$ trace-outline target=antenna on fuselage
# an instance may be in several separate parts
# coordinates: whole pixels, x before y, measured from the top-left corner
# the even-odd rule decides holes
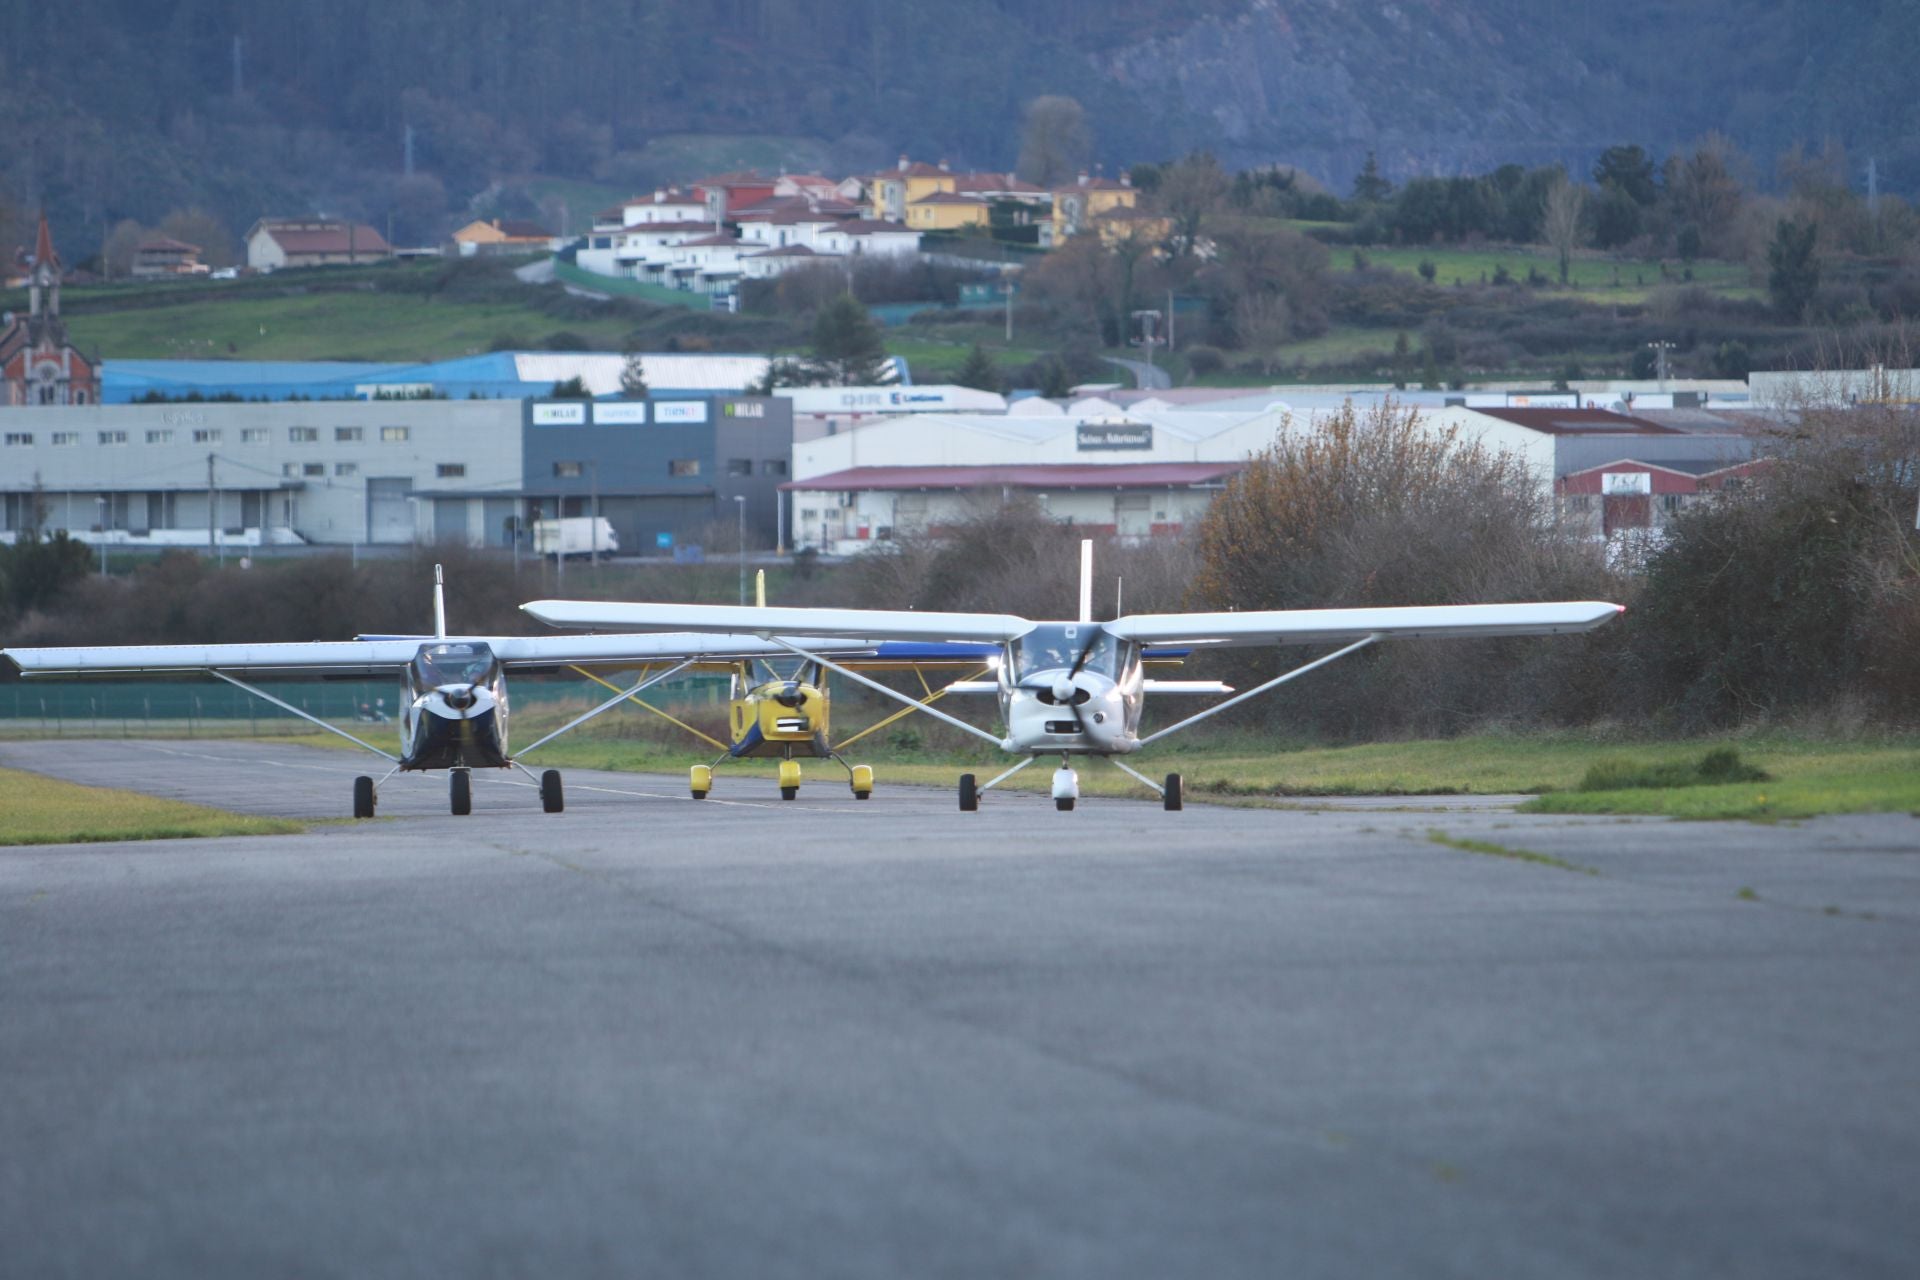
[[[434,567],[434,577],[435,581],[433,597],[435,624],[435,635],[438,640],[447,638],[447,629],[444,596],[443,567],[437,563]]]
[[[1081,544],[1081,564],[1078,621],[1083,622],[1092,622],[1092,579],[1093,543],[1091,539],[1082,539]]]

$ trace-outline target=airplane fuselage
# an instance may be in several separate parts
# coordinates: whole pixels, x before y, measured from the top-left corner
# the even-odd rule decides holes
[[[508,702],[504,671],[486,644],[467,641],[426,643],[404,673],[401,724],[401,770],[509,767]]]
[[[1007,644],[999,672],[1001,711],[1009,734],[1005,746],[1014,753],[1120,755],[1138,750],[1145,681],[1141,646],[1109,635],[1096,623],[1042,623]]]

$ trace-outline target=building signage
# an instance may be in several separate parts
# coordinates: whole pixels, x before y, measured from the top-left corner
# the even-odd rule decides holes
[[[1076,449],[1082,451],[1150,450],[1153,446],[1153,430],[1151,424],[1127,422],[1086,422],[1078,425],[1076,435]]]
[[[708,420],[707,401],[669,401],[654,403],[654,422],[659,423],[703,423]]]
[[[723,416],[731,418],[763,418],[765,414],[765,402],[745,401],[728,401],[723,408]]]
[[[1652,494],[1651,474],[1647,472],[1634,472],[1628,473],[1608,472],[1601,475],[1602,494],[1608,496],[1647,496]]]
[[[531,407],[533,425],[584,425],[587,421],[587,404],[576,402],[536,404]]]
[[[647,420],[647,406],[645,402],[610,402],[593,404],[593,420],[598,425],[625,425],[644,424]]]

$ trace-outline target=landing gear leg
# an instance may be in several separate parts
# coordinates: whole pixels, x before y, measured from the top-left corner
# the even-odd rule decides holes
[[[353,792],[353,816],[357,819],[369,819],[375,815],[376,797],[374,780],[369,776],[363,775],[355,778]]]
[[[466,816],[470,814],[472,805],[470,771],[465,768],[456,768],[450,771],[450,803],[451,813],[455,816]]]
[[[1070,811],[1074,809],[1078,796],[1078,780],[1077,775],[1067,762],[1067,757],[1063,755],[1061,765],[1055,772],[1052,783],[1052,795],[1058,811]]]

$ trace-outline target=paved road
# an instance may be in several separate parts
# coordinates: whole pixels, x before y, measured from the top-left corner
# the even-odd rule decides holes
[[[0,849],[0,1275],[1211,1276],[1910,1276],[1920,1255],[1920,822],[1902,815],[1773,827],[1519,817],[1503,812],[1256,811],[1092,799],[1061,815],[1042,797],[992,796],[979,815],[959,815],[948,793],[885,787],[864,805],[826,785],[785,806],[738,778],[698,805],[672,780],[571,773],[566,814],[540,815],[532,789],[480,777],[473,818],[448,818],[437,781],[390,783],[379,820],[273,839]],[[71,742],[0,745],[0,763],[267,812],[334,816],[345,806],[352,756],[271,744]],[[1447,848],[1434,831],[1558,858],[1563,867]]]
[[[1136,389],[1166,389],[1171,387],[1171,378],[1166,370],[1149,362],[1116,357],[1102,357],[1108,362],[1127,370],[1134,378]]]

